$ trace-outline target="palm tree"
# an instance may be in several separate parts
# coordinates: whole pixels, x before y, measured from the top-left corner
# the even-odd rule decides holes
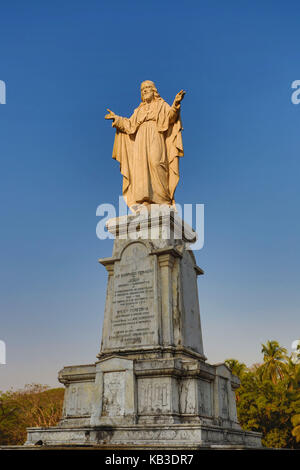
[[[293,359],[292,354],[291,356],[287,358],[287,362],[285,368],[286,377],[287,381],[287,387],[289,391],[293,391],[294,390],[298,392],[296,393],[299,393],[300,387],[300,363],[295,363]]]
[[[291,420],[292,422],[293,427],[292,434],[296,439],[296,442],[300,442],[300,414],[297,414],[293,416]]]
[[[224,362],[234,375],[241,379],[242,375],[247,371],[247,368],[245,364],[244,363],[240,363],[238,360],[234,359],[228,359]]]
[[[263,374],[263,378],[271,379],[274,384],[277,384],[278,378],[281,380],[283,379],[286,371],[287,351],[286,349],[280,346],[278,342],[273,340],[274,341],[267,341],[267,344],[262,344],[262,349],[261,351],[264,355],[264,363],[260,366]]]

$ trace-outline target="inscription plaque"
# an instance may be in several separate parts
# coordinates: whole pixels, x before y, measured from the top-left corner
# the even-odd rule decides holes
[[[90,411],[90,401],[92,393],[93,387],[93,383],[92,386],[88,383],[76,383],[78,384],[70,385],[66,393],[68,394],[68,400],[66,400],[66,404],[64,410],[64,416],[82,416],[89,415]]]
[[[125,414],[125,372],[108,372],[104,374],[103,404],[102,411],[102,416],[119,416]]]
[[[138,386],[138,407],[139,413],[150,413],[171,411],[170,394],[170,383],[168,379],[160,378],[159,380],[149,379],[143,379],[139,381]]]
[[[211,385],[210,383],[203,380],[200,380],[198,384],[198,391],[199,411],[200,413],[206,416],[211,416],[212,412],[212,406],[211,399],[212,401],[211,390]]]
[[[115,263],[114,282],[114,289],[112,306],[111,332],[110,337],[110,347],[114,348],[117,347],[140,346],[152,345],[157,343],[158,329],[157,323],[155,287],[155,262],[154,257],[148,255],[148,249],[141,243],[137,242],[131,244],[124,249],[120,263]]]
[[[219,390],[220,410],[220,414],[222,418],[228,419],[229,417],[229,402],[228,398],[227,381],[226,379],[220,377],[219,380]]]

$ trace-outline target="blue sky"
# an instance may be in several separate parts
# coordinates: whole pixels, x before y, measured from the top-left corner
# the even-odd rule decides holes
[[[299,31],[299,2],[249,1],[152,1],[145,3],[134,1],[53,1],[49,2],[27,1],[2,2],[0,18],[0,77],[7,85],[7,105],[0,105],[1,210],[0,337],[7,344],[7,366],[0,366],[0,390],[34,382],[57,385],[57,371],[65,365],[94,362],[100,344],[106,285],[106,271],[96,260],[111,255],[112,241],[102,241],[96,238],[96,207],[102,203],[117,204],[122,185],[118,165],[111,157],[114,132],[104,118],[107,106],[118,114],[128,116],[140,101],[139,83],[146,78],[155,81],[161,96],[170,103],[181,88],[187,90],[182,112],[185,156],[181,161],[181,178],[176,194],[178,203],[205,203],[205,246],[196,254],[197,262],[206,272],[198,282],[205,353],[212,364],[233,357],[251,364],[260,360],[260,344],[274,338],[290,350],[291,342],[300,337],[299,250],[299,173],[300,107],[291,103],[291,83],[300,78]]]

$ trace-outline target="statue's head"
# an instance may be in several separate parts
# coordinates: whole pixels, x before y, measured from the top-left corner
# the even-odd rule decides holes
[[[158,92],[154,83],[155,82],[149,81],[151,80],[146,80],[141,83],[141,98],[143,102],[148,101],[148,102],[151,101],[156,98],[159,98],[160,96]]]

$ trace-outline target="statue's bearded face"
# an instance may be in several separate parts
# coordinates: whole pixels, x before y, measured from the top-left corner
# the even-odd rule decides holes
[[[141,89],[141,93],[143,101],[149,102],[153,100],[155,95],[154,96],[154,91],[152,83],[146,82],[142,84]]]

